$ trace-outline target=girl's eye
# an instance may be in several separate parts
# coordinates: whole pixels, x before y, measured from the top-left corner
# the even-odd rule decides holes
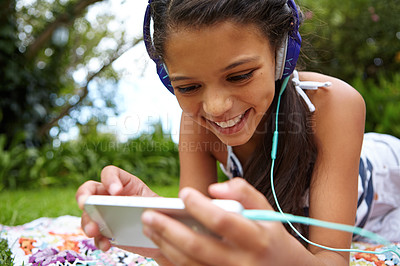
[[[249,79],[253,76],[254,70],[252,70],[244,74],[236,75],[231,76],[227,78],[227,81],[234,82],[239,82],[244,81]]]
[[[191,85],[189,86],[181,86],[175,88],[180,92],[180,93],[185,94],[194,92],[202,86],[198,85]]]

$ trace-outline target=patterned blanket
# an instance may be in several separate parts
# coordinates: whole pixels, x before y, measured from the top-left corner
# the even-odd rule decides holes
[[[24,225],[12,227],[6,226],[0,226],[0,237],[8,240],[9,247],[15,257],[14,261],[16,265],[32,265],[36,266],[57,265],[100,265],[104,266],[119,265],[157,265],[152,259],[143,257],[136,254],[130,253],[114,247],[107,252],[103,252],[95,247],[93,239],[86,236],[80,226],[80,217],[66,216],[62,216],[57,218],[40,218]]]
[[[100,265],[107,266],[116,265],[120,266],[127,265],[158,265],[153,260],[136,254],[130,253],[114,247],[105,253],[95,247],[93,239],[86,237],[80,227],[80,218],[71,216],[62,216],[57,218],[40,218],[24,225],[11,227],[9,226],[0,226],[0,237],[8,240],[9,247],[15,257],[14,261],[16,265],[39,265],[43,266],[50,265]],[[391,253],[387,252],[381,255],[375,255],[363,253],[352,253],[350,266],[374,265],[400,265],[399,258]],[[384,247],[382,246],[358,242],[354,242],[352,248],[374,250],[380,250]]]

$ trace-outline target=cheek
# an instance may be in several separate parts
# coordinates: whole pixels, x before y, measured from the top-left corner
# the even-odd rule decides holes
[[[258,112],[263,112],[267,111],[273,100],[275,95],[275,84],[271,84],[267,85],[265,83],[260,82],[260,83],[254,85],[247,93],[243,94],[246,95],[247,100],[253,102],[255,107],[256,108]]]
[[[199,114],[199,108],[200,104],[199,103],[196,99],[187,97],[184,97],[177,95],[177,100],[183,112],[187,114],[191,117],[194,117],[198,112]]]
[[[267,96],[266,94],[265,101],[265,108],[268,109],[269,109],[269,108],[271,105],[274,99],[275,94],[273,91],[271,94],[270,92]]]
[[[273,101],[270,99],[273,99],[275,92],[275,81],[273,75],[272,77],[273,72],[269,71],[269,69],[263,69],[263,70],[259,72],[254,81],[248,89],[247,93],[251,94],[254,97],[260,101]]]

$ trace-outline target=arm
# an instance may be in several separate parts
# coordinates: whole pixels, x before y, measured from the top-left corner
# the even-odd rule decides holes
[[[357,202],[358,167],[364,130],[365,108],[362,97],[351,87],[342,81],[325,76],[304,72],[302,80],[332,81],[332,87],[324,88],[309,96],[316,106],[315,121],[315,134],[318,150],[318,155],[312,178],[310,190],[310,217],[328,221],[354,225]],[[348,233],[315,227],[310,227],[309,239],[314,242],[331,247],[342,248],[349,248],[352,240],[352,235]],[[349,265],[349,252],[332,252],[310,245],[309,250],[318,257],[327,265]]]
[[[215,150],[225,148],[225,145],[211,132],[199,125],[184,113],[182,115],[180,130],[179,148],[180,166],[180,188],[189,187],[195,188],[204,194],[208,194],[207,189],[210,184],[217,182],[217,173],[216,160],[213,154]]]

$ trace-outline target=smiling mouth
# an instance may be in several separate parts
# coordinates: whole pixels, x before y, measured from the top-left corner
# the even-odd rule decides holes
[[[216,122],[212,122],[214,123],[220,127],[224,129],[233,127],[239,123],[242,119],[244,117],[244,113],[234,118],[227,121]]]

